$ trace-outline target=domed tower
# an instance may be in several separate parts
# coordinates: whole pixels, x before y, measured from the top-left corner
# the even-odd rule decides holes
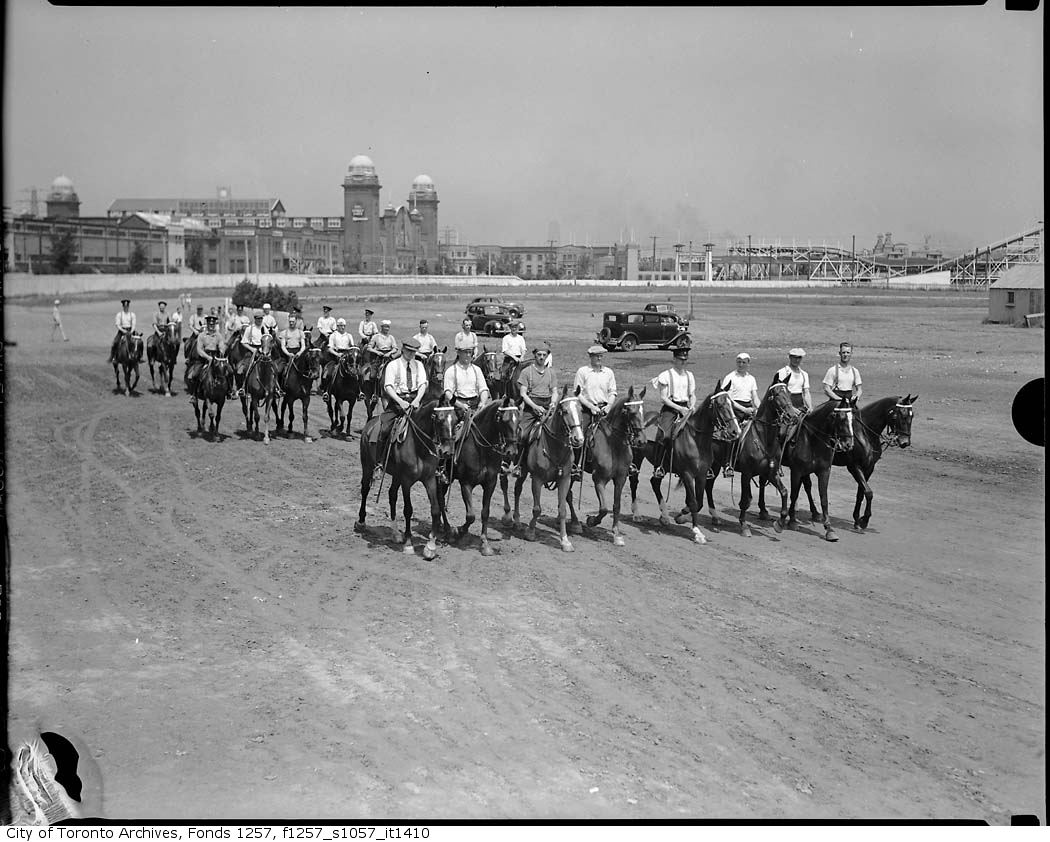
[[[381,269],[382,257],[380,239],[380,215],[379,198],[381,186],[372,161],[367,155],[356,155],[350,161],[347,174],[343,180],[344,198],[344,265],[354,270],[366,273],[376,273]]]
[[[63,218],[79,218],[79,199],[74,189],[73,181],[61,174],[53,181],[46,199],[46,217]]]
[[[438,208],[439,200],[433,180],[428,175],[420,174],[413,182],[408,202],[414,213],[418,211],[419,217],[413,217],[413,221],[418,223],[419,229],[420,258],[426,263],[429,271],[436,271],[438,263]]]

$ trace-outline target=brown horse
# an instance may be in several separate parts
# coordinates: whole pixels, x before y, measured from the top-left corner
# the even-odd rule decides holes
[[[360,393],[363,397],[367,413],[366,420],[370,420],[374,415],[376,407],[383,392],[383,379],[385,368],[391,357],[373,351],[367,347],[362,350],[359,363]]]
[[[482,352],[474,362],[482,372],[489,389],[492,399],[503,399],[505,392],[497,352],[489,350],[483,345]]]
[[[255,354],[244,376],[244,395],[241,399],[242,408],[248,433],[259,433],[259,419],[263,419],[263,441],[268,445],[270,441],[269,432],[270,417],[274,402],[273,398],[276,379],[275,365],[272,356],[273,337],[269,332],[263,332],[261,349]]]
[[[531,519],[525,533],[525,538],[531,541],[536,539],[536,524],[541,512],[540,504],[542,488],[546,485],[550,488],[557,487],[559,540],[564,551],[571,553],[574,549],[567,535],[568,496],[570,487],[573,449],[583,446],[583,436],[580,417],[579,388],[571,395],[567,385],[562,388],[559,398],[552,404],[542,423],[536,424],[528,441],[524,442],[525,454],[521,461],[524,469],[515,481],[513,521],[510,517],[509,507],[505,501],[504,525],[520,526],[519,509],[521,491],[527,476],[531,478],[533,503]],[[506,500],[505,475],[501,480]]]
[[[316,348],[309,348],[296,357],[288,360],[281,383],[283,394],[279,400],[277,416],[277,432],[284,430],[284,413],[288,410],[288,433],[291,434],[294,421],[294,403],[300,401],[302,408],[304,442],[309,443],[313,441],[308,432],[308,416],[313,382],[321,376],[321,350]]]
[[[699,514],[708,472],[713,460],[713,443],[716,439],[733,440],[739,437],[740,427],[727,392],[719,389],[703,399],[700,405],[685,421],[674,435],[669,474],[678,474],[686,492],[686,507],[689,514],[694,543],[704,544],[708,541],[699,526]],[[676,522],[669,514],[661,489],[662,480],[654,474],[650,481],[660,509],[660,524],[672,527]],[[662,449],[657,448],[655,442],[650,442],[645,449],[636,450],[634,456],[636,467],[641,467],[643,458],[647,458],[655,467],[662,460]],[[632,474],[629,479],[632,497],[632,513],[637,511],[637,474]]]
[[[622,491],[633,464],[635,448],[643,452],[647,442],[644,430],[645,416],[643,409],[644,387],[636,394],[632,385],[626,395],[617,399],[603,418],[593,425],[584,470],[591,474],[599,506],[598,514],[585,518],[588,529],[597,526],[610,511],[606,498],[606,491],[609,481],[613,481],[612,516],[613,545],[624,546],[625,542],[619,526]],[[570,531],[578,531],[579,523],[573,504],[571,486],[568,501],[571,516]]]
[[[447,345],[439,349],[435,349],[426,359],[424,364],[427,375],[428,385],[425,393],[424,400],[438,400],[444,391],[444,376],[446,368]]]
[[[139,362],[142,352],[143,338],[141,333],[136,332],[132,333],[125,333],[118,342],[117,351],[113,364],[117,390],[130,397],[139,380]],[[121,370],[124,377],[124,387],[121,386]],[[130,379],[134,374],[134,380]]]
[[[172,396],[171,385],[179,349],[178,329],[179,325],[175,323],[168,323],[160,334],[154,333],[147,339],[146,346],[147,357],[153,388],[158,391],[154,371],[154,362],[158,364],[158,373],[161,379],[161,388],[167,396]]]
[[[362,351],[359,346],[353,345],[337,360],[331,379],[328,384],[326,407],[330,421],[330,432],[348,437],[350,433],[350,422],[354,407],[361,393],[360,370],[359,362]],[[348,403],[347,412],[343,414],[343,403]]]
[[[363,530],[366,516],[366,502],[377,468],[393,479],[388,493],[391,523],[395,523],[397,495],[400,491],[403,500],[405,523],[403,535],[396,536],[403,542],[403,553],[414,554],[411,529],[412,517],[411,489],[417,483],[423,484],[429,498],[431,513],[431,530],[423,554],[425,560],[433,559],[437,555],[436,542],[442,523],[442,497],[436,476],[439,461],[448,458],[452,448],[455,410],[443,397],[438,401],[427,402],[405,416],[406,427],[402,436],[395,425],[386,453],[381,453],[369,439],[370,426],[380,423],[379,415],[366,421],[360,440],[361,476],[361,498],[358,520],[353,528],[359,532]]]
[[[451,529],[443,512],[447,537],[457,541],[466,535],[475,520],[473,505],[473,490],[477,485],[482,485],[481,531],[482,555],[489,556],[495,554],[490,546],[487,532],[492,498],[498,480],[502,475],[501,466],[516,461],[520,408],[507,397],[501,401],[491,401],[473,416],[454,454],[451,478],[459,482],[465,509],[465,523],[456,530],[455,536],[450,535]]]
[[[204,418],[209,417],[208,433],[212,436],[217,436],[221,415],[233,378],[233,371],[226,357],[213,356],[209,362],[205,364],[197,378],[192,393],[192,399],[197,422],[197,435],[204,435]]]
[[[836,453],[848,453],[853,449],[854,443],[853,405],[847,399],[828,400],[814,409],[803,420],[800,427],[789,448],[784,453],[784,463],[791,468],[791,493],[788,514],[788,527],[797,526],[795,511],[798,494],[804,480],[811,474],[817,474],[821,508],[820,520],[825,530],[825,540],[833,542],[839,539],[831,526],[828,507],[828,487],[832,465]]]
[[[773,524],[776,532],[782,531],[787,515],[787,490],[779,475],[769,473],[787,437],[799,422],[800,414],[793,405],[785,382],[777,381],[770,385],[757,408],[753,421],[741,438],[736,442],[716,441],[713,445],[713,461],[706,485],[706,494],[712,529],[716,531],[721,527],[713,501],[713,488],[719,471],[729,463],[740,477],[741,493],[739,504],[739,520],[742,536],[751,537],[751,530],[745,517],[752,500],[751,480],[755,477],[759,482],[766,480],[773,482],[781,496],[781,508],[779,517]]]

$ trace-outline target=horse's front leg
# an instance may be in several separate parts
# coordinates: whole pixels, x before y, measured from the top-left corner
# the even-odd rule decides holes
[[[503,498],[503,507],[502,526],[507,527],[512,525],[514,521],[511,515],[511,509],[509,497],[509,482],[506,474],[501,473],[499,479],[499,484]]]
[[[773,521],[773,527],[776,532],[781,532],[786,522],[788,505],[787,499],[788,495],[787,489],[779,473],[772,477],[770,481],[776,488],[780,495],[781,501],[779,517]],[[764,478],[760,482],[760,500],[767,482]]]
[[[568,511],[568,519],[567,530],[573,534],[582,534],[583,530],[577,514],[573,500],[573,490],[574,480],[570,475],[569,489],[566,500]],[[582,479],[580,485],[582,491]]]
[[[308,414],[310,399],[310,390],[307,388],[303,391],[301,400],[304,435],[304,441],[309,444],[313,441],[308,432]],[[290,414],[289,425],[289,430],[291,430],[292,422],[292,418]],[[293,412],[290,406],[290,413]]]
[[[703,492],[706,497],[710,522],[710,528],[714,531],[720,531],[721,525],[713,500],[713,489],[721,466],[716,465],[712,465],[710,475],[705,477],[703,481],[704,485]],[[700,502],[702,508],[702,499]]]
[[[796,468],[791,467],[791,480],[790,499],[788,509],[788,518],[787,525],[791,528],[796,527],[798,522],[796,514],[798,495],[805,477]]]
[[[821,521],[821,515],[818,511],[815,503],[812,491],[812,480],[810,475],[806,474],[802,480],[802,484],[807,496],[810,508],[811,522],[816,523]]]
[[[614,475],[613,480],[612,527],[613,533],[613,542],[614,546],[625,546],[625,540],[620,530],[621,497],[624,485],[627,478],[626,473]],[[601,502],[601,495],[599,492],[599,499]]]
[[[474,522],[476,518],[473,510],[473,486],[461,477],[459,481],[461,496],[464,504],[465,518],[463,525],[456,530],[454,540],[458,541],[468,534],[470,527]]]
[[[593,485],[598,502],[598,512],[594,515],[588,516],[585,521],[588,528],[592,528],[598,526],[609,512],[609,509],[606,502],[606,491],[609,479],[608,477],[601,477],[596,473],[592,474]]]
[[[426,544],[423,551],[424,560],[433,560],[437,555],[437,537],[440,529],[443,510],[443,500],[435,475],[430,475],[424,482],[430,504],[431,514],[431,530]]]
[[[853,512],[854,524],[854,529],[861,532],[865,530],[870,520],[873,495],[868,479],[860,467],[852,464],[846,467],[857,483],[857,491],[855,507]],[[863,517],[860,512],[862,500],[866,502]]]
[[[271,413],[274,402],[272,394],[266,396],[263,401],[263,440],[265,444],[269,444],[270,440],[269,429]]]
[[[826,468],[818,474],[818,487],[822,510],[822,523],[825,529],[825,539],[830,542],[834,542],[839,540],[837,535],[833,529],[830,522],[828,495],[828,490],[831,471],[830,463]]]
[[[194,395],[192,399],[195,414],[197,423],[197,431],[198,435],[202,435],[204,432],[204,426],[202,412],[196,395]]]
[[[536,524],[541,513],[540,502],[542,490],[542,478],[536,474],[532,474],[531,479],[532,499],[533,503],[531,512],[532,516],[525,531],[525,536],[526,540],[532,541],[536,540]],[[520,493],[518,484],[516,483],[515,520],[517,520],[517,500]]]
[[[113,363],[113,368],[117,390],[123,392],[124,390],[121,385],[120,368],[119,364],[116,362]],[[125,382],[128,379],[127,374],[125,377]]]
[[[567,535],[567,523],[569,500],[569,496],[571,492],[571,471],[564,471],[558,481],[558,516],[559,538],[563,552],[573,552],[574,548]]]
[[[483,484],[483,491],[481,515],[481,535],[482,547],[481,552],[483,556],[490,556],[495,554],[489,542],[488,533],[488,526],[490,514],[491,502],[496,486],[495,476],[487,482]]]
[[[698,544],[707,544],[707,539],[700,527],[699,520],[703,493],[706,480],[707,466],[700,465],[700,470],[696,476],[685,474],[681,476],[686,492],[686,505],[690,512],[692,521],[691,528],[694,542]]]
[[[740,475],[741,481],[741,494],[739,504],[739,520],[742,537],[752,537],[752,533],[749,525],[746,519],[746,514],[752,500],[751,481],[752,479],[750,475],[742,471]]]
[[[668,513],[667,504],[661,489],[662,480],[654,475],[650,477],[650,484],[656,498],[660,512],[659,521],[663,526],[674,526],[674,521]]]

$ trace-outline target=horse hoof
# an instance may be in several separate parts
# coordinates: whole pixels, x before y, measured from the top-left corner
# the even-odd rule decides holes
[[[829,542],[837,542],[839,539],[837,535],[831,528],[826,530],[825,536],[825,540]]]
[[[530,541],[536,541],[536,533],[535,529],[531,528],[526,528],[524,535],[525,540]]]
[[[437,556],[437,552],[436,547],[432,547],[428,545],[424,547],[423,554],[423,558],[429,561],[435,559]]]
[[[693,539],[695,543],[702,545],[707,543],[707,539],[700,530],[694,528],[693,533]]]
[[[625,538],[621,535],[615,535],[613,538],[613,542],[614,546],[625,546]]]
[[[406,555],[414,555],[415,551],[414,546],[410,544],[403,545],[402,553]]]
[[[745,524],[742,527],[741,531],[741,535],[748,538],[752,537],[752,532],[749,526]]]
[[[353,532],[359,533],[363,531],[364,527],[364,521],[358,521],[353,524]]]
[[[862,534],[866,532],[866,528],[862,525],[856,522],[853,526],[854,531]]]
[[[781,533],[783,529],[783,524],[781,520],[777,519],[773,521],[773,528],[776,533]]]
[[[769,521],[770,517],[767,511],[761,510],[758,515],[758,520],[763,521]]]
[[[578,521],[573,521],[568,525],[567,532],[576,535],[583,535],[583,529],[582,524]]]
[[[488,545],[484,545],[481,550],[481,555],[486,557],[490,557],[495,555],[495,551]]]
[[[562,550],[567,553],[574,552],[574,548],[572,544],[568,539],[563,539],[561,543]]]
[[[509,528],[513,527],[514,523],[513,519],[508,513],[501,518],[501,522],[502,526]]]
[[[681,513],[675,516],[674,522],[680,525],[683,524],[690,523],[692,518],[690,514],[686,513]]]
[[[789,518],[787,522],[787,527],[793,530],[798,528],[799,523],[796,518]]]
[[[594,516],[587,516],[585,519],[585,523],[587,528],[592,528],[596,526],[599,520]]]
[[[674,525],[676,521],[673,521],[665,515],[662,514],[659,519],[660,524],[666,527],[670,527]]]

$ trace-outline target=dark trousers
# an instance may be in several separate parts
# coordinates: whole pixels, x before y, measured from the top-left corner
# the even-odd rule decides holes
[[[752,416],[749,416],[742,412],[736,405],[738,403],[749,408],[753,408],[753,405],[750,399],[743,401],[738,401],[733,404],[734,413],[739,421],[749,420]]]

